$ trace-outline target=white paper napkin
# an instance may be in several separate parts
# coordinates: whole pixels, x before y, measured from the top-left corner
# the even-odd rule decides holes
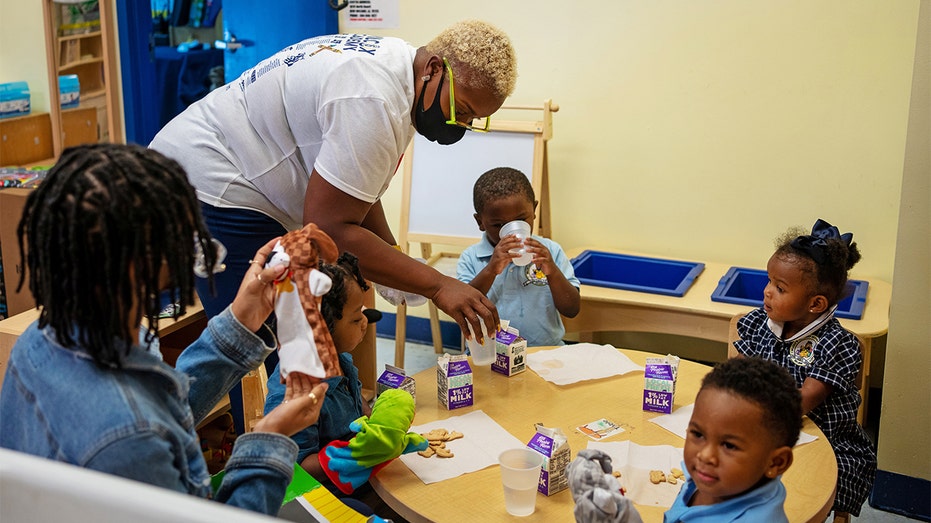
[[[620,351],[610,345],[599,345],[588,343],[581,343],[548,350],[535,352],[528,355],[527,364],[535,372],[544,379],[559,385],[565,385],[585,380],[599,379],[616,375],[621,375],[631,372],[645,370],[642,366],[636,364]]]
[[[694,403],[676,409],[673,413],[656,417],[649,421],[656,424],[684,439],[686,438],[688,424],[694,407]],[[802,431],[800,434],[795,446],[799,446],[816,440],[818,437]]]
[[[674,485],[665,481],[654,485],[649,478],[650,470],[659,470],[668,475],[673,467],[680,468],[683,458],[682,449],[666,445],[652,446],[643,446],[627,441],[620,442],[588,442],[588,448],[601,450],[611,457],[613,470],[621,472],[620,483],[626,490],[626,496],[639,505],[647,506],[670,507],[684,483],[680,480]]]
[[[403,455],[399,459],[426,484],[442,481],[498,464],[498,455],[506,449],[525,447],[526,443],[517,439],[481,410],[477,410],[464,415],[449,418],[411,427],[410,432],[424,433],[441,428],[462,433],[463,437],[446,443],[446,447],[455,455],[451,458],[440,458],[436,455],[426,459],[415,452]]]

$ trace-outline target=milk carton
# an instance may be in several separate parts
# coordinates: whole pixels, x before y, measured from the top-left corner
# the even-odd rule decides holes
[[[495,336],[496,346],[496,350],[495,361],[491,364],[491,369],[496,372],[509,376],[522,372],[526,369],[525,358],[526,360],[527,341],[523,338],[519,336],[519,331],[513,327],[506,326],[506,322],[502,322],[503,328],[498,331]]]
[[[645,380],[643,398],[643,410],[668,414],[672,413],[679,357],[671,355],[647,358],[644,372]]]
[[[437,390],[438,398],[448,410],[473,405],[473,380],[472,371],[466,355],[453,355],[445,354],[437,358]]]
[[[414,379],[409,377],[403,369],[387,364],[384,371],[377,380],[376,385],[376,394],[379,395],[386,390],[391,389],[400,389],[409,392],[416,402],[415,388],[416,388]]]
[[[571,453],[567,438],[559,428],[548,428],[540,424],[535,424],[536,433],[527,445],[527,447],[543,455],[544,459],[541,468],[540,477],[537,490],[541,493],[548,496],[568,488],[568,466],[570,462]]]

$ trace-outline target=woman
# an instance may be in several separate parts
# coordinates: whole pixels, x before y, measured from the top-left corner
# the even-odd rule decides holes
[[[157,135],[150,146],[183,164],[202,204],[210,232],[230,249],[229,270],[217,278],[218,296],[210,296],[201,285],[198,290],[209,317],[226,306],[251,254],[269,238],[314,222],[333,238],[340,250],[356,253],[366,278],[382,285],[427,296],[468,334],[467,321],[480,333],[479,318],[487,325],[498,325],[496,307],[482,293],[399,252],[380,202],[415,131],[443,145],[457,142],[476,119],[491,116],[513,91],[516,75],[515,53],[506,34],[482,21],[465,21],[450,26],[424,47],[415,48],[400,39],[356,34],[343,34],[315,37],[286,48],[188,108]]]

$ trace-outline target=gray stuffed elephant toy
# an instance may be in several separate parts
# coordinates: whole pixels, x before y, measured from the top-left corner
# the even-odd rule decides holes
[[[642,519],[630,500],[622,495],[617,479],[612,474],[611,457],[601,451],[592,449],[582,449],[568,468],[568,477],[570,490],[575,503],[574,514],[577,523],[642,523]]]

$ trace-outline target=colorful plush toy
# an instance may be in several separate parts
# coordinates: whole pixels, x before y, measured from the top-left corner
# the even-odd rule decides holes
[[[318,454],[318,459],[324,471],[332,482],[344,493],[349,494],[363,484],[391,461],[403,454],[416,451],[425,450],[428,446],[427,440],[419,434],[408,432],[414,417],[414,399],[406,390],[390,389],[383,392],[377,399],[373,407],[371,416],[362,416],[351,423],[349,428],[357,434],[348,441],[333,441],[322,449]]]
[[[298,372],[321,379],[339,375],[338,354],[320,310],[320,297],[328,292],[332,283],[327,275],[317,270],[319,259],[331,264],[337,260],[338,250],[333,240],[314,224],[307,224],[304,228],[288,233],[277,243],[265,266],[289,265],[289,269],[276,282],[278,292],[275,307],[279,344],[280,373],[283,381],[290,372]]]
[[[611,457],[601,451],[593,449],[584,449],[579,451],[575,460],[569,465],[568,472],[569,487],[575,504],[574,511],[575,518],[578,523],[642,523],[642,519],[629,499],[623,496],[617,480],[612,474]]]

